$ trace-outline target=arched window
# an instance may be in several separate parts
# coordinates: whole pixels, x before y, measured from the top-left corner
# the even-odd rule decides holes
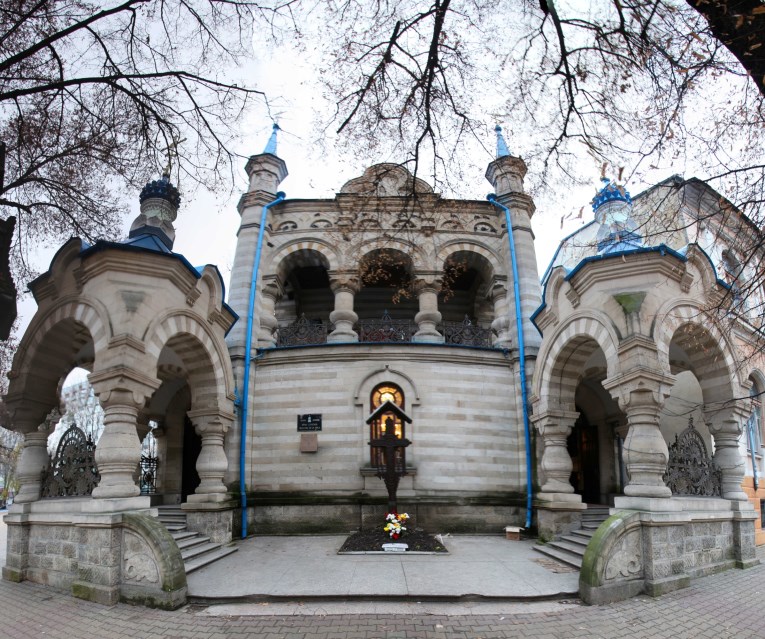
[[[383,411],[370,422],[370,441],[382,437],[388,428],[393,428],[396,436],[400,439],[405,437],[405,423],[398,414],[392,411]],[[389,402],[404,410],[405,406],[403,391],[397,385],[389,383],[383,383],[376,386],[371,393],[370,406],[372,414],[384,404]],[[370,447],[371,463],[372,467],[379,467],[384,465],[384,454],[381,448]]]
[[[754,377],[749,377],[752,384],[750,391],[752,418],[751,419],[752,426],[751,431],[751,438],[749,432],[745,433],[747,446],[747,449],[758,455],[761,454],[762,440],[762,387]]]

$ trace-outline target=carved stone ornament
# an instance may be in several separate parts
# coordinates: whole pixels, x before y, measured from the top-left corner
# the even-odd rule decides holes
[[[159,581],[159,571],[155,560],[150,550],[144,541],[133,533],[125,531],[124,536],[123,567],[123,580],[130,582],[146,582],[154,584]]]
[[[642,556],[641,537],[639,529],[628,533],[622,537],[614,548],[606,566],[605,573],[605,577],[606,581],[629,579],[634,579],[642,576],[643,566]]]
[[[664,481],[674,495],[708,496],[721,497],[722,493],[722,471],[708,455],[703,439],[695,428],[691,417],[687,428],[681,433],[675,437],[675,442],[669,446],[669,459]]]
[[[62,436],[54,456],[48,468],[44,469],[42,475],[42,498],[48,498],[91,495],[100,480],[95,457],[96,443],[79,428],[74,423]]]

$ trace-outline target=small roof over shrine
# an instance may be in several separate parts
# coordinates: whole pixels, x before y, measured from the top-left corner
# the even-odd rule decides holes
[[[408,423],[412,423],[412,419],[396,404],[388,400],[383,403],[374,411],[370,415],[366,420],[367,425],[368,424],[384,414],[391,412],[398,416],[404,421]]]

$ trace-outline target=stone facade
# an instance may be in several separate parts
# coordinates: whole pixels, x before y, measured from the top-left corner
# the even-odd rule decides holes
[[[540,286],[530,222],[536,206],[524,190],[525,162],[504,153],[485,172],[495,192],[487,202],[444,199],[400,165],[370,166],[330,200],[288,200],[278,189],[288,170],[272,146],[246,163],[250,186],[239,202],[241,218],[228,303],[216,268],[196,269],[171,249],[179,195],[166,177],[147,185],[141,196],[141,211],[126,242],[86,245],[74,238],[60,249],[48,272],[29,285],[40,307],[15,356],[6,403],[25,444],[17,473],[22,485],[9,516],[8,556],[4,579],[35,581],[107,604],[120,600],[174,608],[185,600],[185,578],[178,548],[155,518],[157,504],[180,504],[189,528],[222,543],[247,534],[343,532],[380,525],[389,500],[379,474],[388,460],[368,445],[388,430],[412,443],[389,462],[407,470],[398,489],[399,506],[432,532],[494,532],[531,522],[544,541],[578,528],[588,503],[610,504],[612,515],[598,530],[585,555],[581,590],[588,602],[609,601],[644,592],[660,595],[712,570],[753,565],[762,489],[754,487],[754,471],[762,465],[760,390],[765,388],[765,363],[757,353],[755,322],[736,301],[733,253],[736,246],[729,228],[746,228],[745,217],[722,215],[721,198],[702,183],[669,181],[634,198],[609,181],[595,198],[595,221],[564,241]],[[56,421],[60,383],[73,366],[85,367],[104,412],[104,429],[94,451],[99,479],[91,495],[45,500],[41,471],[49,464],[46,441]],[[699,453],[719,477],[715,497],[673,495],[665,479],[670,446],[693,419]],[[159,461],[155,496],[141,495],[137,482],[141,438],[153,420]],[[755,422],[760,436],[746,462],[745,424]],[[679,215],[679,230],[665,226]]]
[[[400,483],[399,498],[418,513],[418,524],[439,530],[501,531],[506,524],[523,524],[526,487],[526,466],[518,366],[518,335],[513,317],[514,295],[506,227],[502,210],[489,202],[446,200],[399,165],[375,165],[345,185],[333,200],[280,200],[270,209],[262,238],[252,333],[258,350],[249,392],[244,484],[256,504],[255,531],[344,531],[370,522],[364,510],[386,503],[384,485],[375,473],[370,457],[370,430],[364,420],[372,413],[371,394],[382,384],[392,384],[403,393],[405,410],[413,420],[405,434],[414,443],[406,450],[409,474]],[[529,377],[540,336],[527,319],[539,302],[538,278],[530,226],[534,203],[523,192],[524,163],[508,155],[493,162],[486,174],[511,212],[516,241]],[[266,154],[249,159],[250,190],[240,201],[241,224],[231,286],[231,305],[240,316],[246,316],[263,206],[277,199],[277,188],[287,168],[276,156]],[[322,415],[322,430],[316,434],[317,450],[302,453],[296,417],[305,414]],[[243,378],[246,325],[240,321],[227,338],[237,379]],[[236,436],[227,439],[228,479],[235,483],[242,446]]]

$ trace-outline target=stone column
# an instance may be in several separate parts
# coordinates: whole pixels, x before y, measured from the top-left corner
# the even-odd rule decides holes
[[[330,314],[329,318],[333,325],[333,331],[327,336],[327,341],[332,343],[343,342],[358,342],[358,334],[352,329],[358,320],[358,316],[354,309],[354,298],[358,288],[358,283],[356,279],[347,275],[330,274],[330,285],[335,297],[334,309]]]
[[[14,503],[26,503],[39,500],[41,495],[41,476],[43,469],[49,465],[50,460],[47,448],[47,439],[60,418],[58,410],[54,409],[48,415],[44,421],[36,427],[31,423],[24,423],[17,419],[14,422],[15,427],[24,434],[24,445],[19,460],[16,475],[20,485],[19,490],[14,499]]]
[[[225,453],[224,442],[225,435],[235,416],[225,415],[215,410],[203,409],[189,411],[188,415],[202,440],[202,447],[196,463],[197,472],[200,478],[200,483],[194,494],[187,498],[187,503],[212,502],[218,502],[225,501],[230,497],[223,480],[228,468],[228,461]]]
[[[104,428],[96,448],[96,461],[101,478],[92,495],[95,499],[136,497],[140,494],[140,490],[134,478],[135,469],[140,462],[141,443],[137,432],[137,418],[146,401],[160,384],[159,380],[153,379],[131,369],[120,368],[91,374],[89,379],[104,410]]]
[[[671,497],[671,491],[662,478],[666,471],[669,454],[668,448],[660,429],[660,412],[674,379],[656,374],[637,371],[614,378],[605,380],[603,385],[619,403],[627,418],[629,428],[623,451],[628,481],[623,494],[633,497],[662,498]]]
[[[442,316],[438,309],[438,285],[436,281],[429,281],[421,280],[417,282],[416,290],[418,294],[419,306],[419,310],[414,319],[418,326],[418,330],[413,337],[413,341],[425,343],[443,343],[444,339],[443,334],[439,333],[436,327],[441,321]]]
[[[567,438],[571,431],[579,414],[577,412],[557,409],[551,411],[537,400],[535,404],[535,414],[530,418],[545,443],[540,465],[545,481],[536,497],[538,531],[541,539],[548,541],[581,527],[582,513],[586,508],[580,495],[576,494],[570,480],[572,461],[567,449]]]
[[[743,491],[741,486],[745,475],[745,462],[740,453],[739,441],[743,430],[744,417],[733,409],[720,413],[705,413],[705,420],[714,439],[715,451],[713,459],[722,471],[722,496],[726,499],[740,501],[747,501],[748,497]]]
[[[541,488],[541,492],[538,497],[543,500],[543,494],[548,494],[550,500],[554,494],[574,494],[574,488],[570,482],[570,477],[573,466],[567,447],[567,440],[579,415],[577,412],[559,411],[548,411],[532,419],[544,442],[544,449],[541,461],[541,468],[544,473],[545,481]]]
[[[493,304],[494,312],[494,319],[490,325],[495,335],[493,341],[493,345],[498,348],[510,348],[511,344],[510,327],[510,318],[508,314],[508,292],[505,284],[494,281],[491,287],[490,298]]]
[[[259,321],[257,329],[257,338],[254,342],[258,348],[273,348],[276,344],[275,332],[278,326],[278,322],[275,315],[275,307],[277,300],[281,298],[282,292],[282,288],[278,281],[274,279],[264,285],[261,290],[258,301],[258,313]]]

